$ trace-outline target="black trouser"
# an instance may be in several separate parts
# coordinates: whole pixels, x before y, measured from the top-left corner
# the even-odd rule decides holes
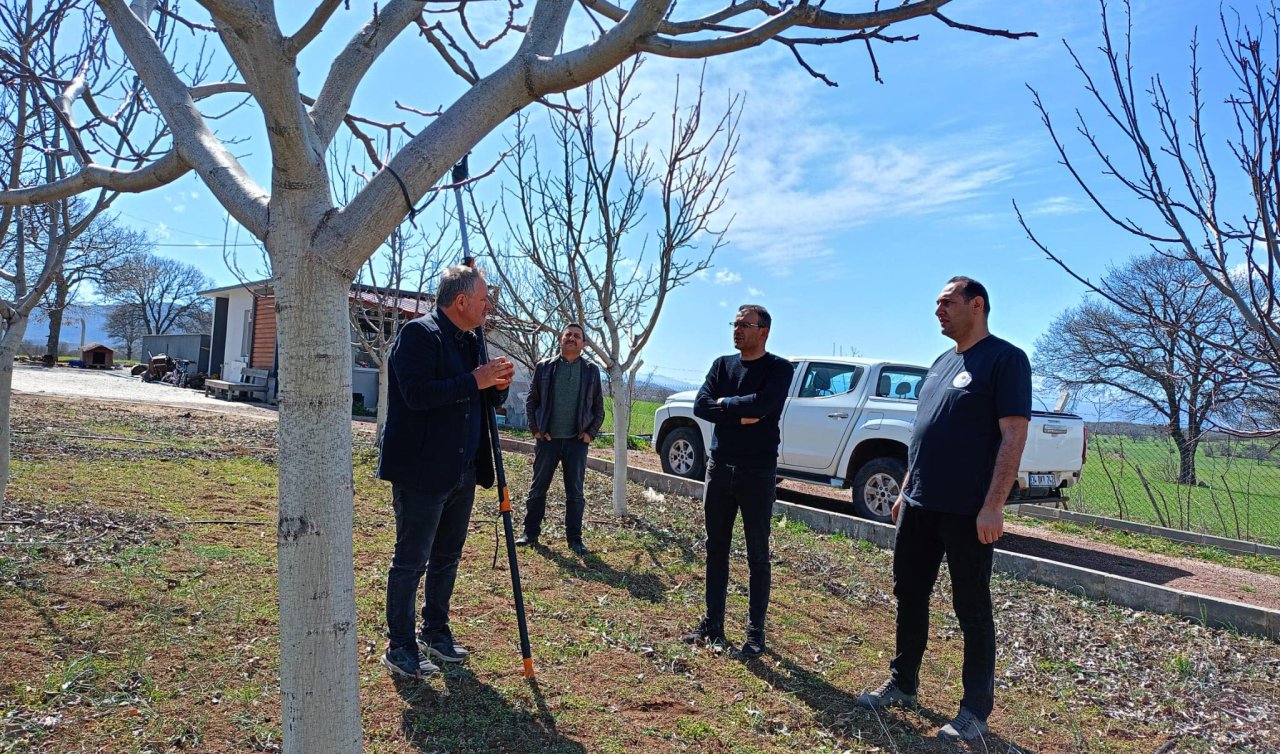
[[[531,484],[526,501],[526,513],[523,525],[525,534],[534,537],[539,536],[545,515],[546,495],[552,481],[556,466],[561,465],[566,501],[565,527],[567,542],[574,543],[582,541],[582,525],[585,506],[585,500],[583,491],[588,445],[577,437],[536,441]]]
[[[742,515],[749,570],[749,627],[763,630],[769,598],[771,579],[769,540],[773,505],[775,500],[776,466],[753,468],[724,464],[709,460],[704,495],[704,507],[706,527],[706,617],[720,626],[724,622],[727,586],[729,578],[729,554],[734,523],[740,509]]]
[[[896,654],[890,665],[892,678],[901,691],[912,694],[917,692],[919,670],[928,639],[930,597],[945,553],[952,582],[953,605],[964,639],[962,679],[964,694],[961,705],[985,721],[993,707],[996,642],[990,587],[994,545],[982,545],[977,535],[976,516],[932,511],[905,505],[901,509],[894,553],[894,594],[897,599]]]
[[[464,468],[454,489],[437,493],[397,484],[392,485],[396,527],[396,542],[387,582],[386,618],[391,647],[408,646],[415,642],[414,623],[418,585],[425,571],[424,602],[422,613],[424,633],[447,627],[450,601],[454,586],[459,562],[468,529],[475,493],[475,466],[469,462]]]

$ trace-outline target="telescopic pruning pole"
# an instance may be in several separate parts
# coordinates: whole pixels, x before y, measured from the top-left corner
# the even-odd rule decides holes
[[[489,424],[489,432],[499,500],[499,509],[503,524],[519,632],[521,654],[523,659],[524,676],[531,679],[535,676],[519,572],[511,506],[499,438],[495,407],[490,404],[485,410]],[[463,253],[462,264],[474,268],[476,261],[469,248],[461,185],[468,179],[467,156],[452,169],[452,179],[457,207]],[[487,345],[484,336],[484,325],[476,329],[481,364],[488,362]]]

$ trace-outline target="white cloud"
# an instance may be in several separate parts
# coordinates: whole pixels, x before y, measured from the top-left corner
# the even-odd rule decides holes
[[[166,223],[161,222],[156,224],[155,228],[153,232],[156,237],[161,240],[166,240],[171,238],[171,233]]]
[[[719,306],[722,308],[727,308],[728,306],[728,302],[723,300],[719,302]]]
[[[177,204],[172,207],[172,210],[176,213],[180,214],[184,213],[186,208],[185,204]]]
[[[720,285],[727,285],[741,282],[742,278],[740,274],[725,268],[716,271],[714,279],[715,284]]]
[[[994,192],[1019,175],[1018,164],[1030,150],[1007,134],[973,129],[935,129],[932,133],[910,136],[874,130],[873,121],[835,117],[829,92],[796,66],[785,52],[755,51],[728,64],[712,60],[707,69],[706,92],[749,92],[739,127],[740,142],[722,216],[733,218],[726,237],[742,268],[785,277],[792,269],[823,261],[830,270],[838,250],[846,248],[851,229],[876,221],[946,211],[981,211],[966,204]],[[641,74],[658,92],[663,82],[669,98],[671,77],[665,61],[649,60]],[[705,107],[722,107],[724,98],[708,94]]]
[[[1056,196],[1038,202],[1029,209],[1027,214],[1036,216],[1073,214],[1085,211],[1085,207],[1074,198],[1062,196]]]
[[[748,295],[759,298],[765,295],[763,291],[755,287],[748,287],[747,290]]]
[[[710,274],[708,270],[704,268],[696,271],[693,275],[693,278],[700,281],[706,281],[710,279]]]

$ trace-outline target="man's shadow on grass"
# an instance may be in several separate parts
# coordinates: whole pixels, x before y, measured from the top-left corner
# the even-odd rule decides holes
[[[796,698],[816,713],[818,723],[825,728],[846,732],[852,738],[863,740],[891,751],[934,752],[973,751],[1033,754],[1037,752],[991,732],[982,741],[961,745],[950,744],[934,738],[937,729],[949,722],[952,717],[922,705],[914,711],[929,722],[925,730],[919,730],[911,719],[892,708],[872,712],[855,706],[856,694],[835,687],[816,673],[769,650],[763,658],[745,661],[749,670],[773,689]]]
[[[634,527],[645,534],[653,542],[645,541],[642,545],[654,563],[659,564],[658,554],[674,550],[679,552],[680,559],[687,564],[700,564],[704,562],[704,555],[697,550],[696,545],[702,540],[689,536],[682,536],[668,529],[660,528],[643,519],[636,517],[630,520]]]
[[[625,589],[632,597],[656,604],[666,601],[667,587],[657,575],[646,571],[626,571],[615,568],[593,552],[581,557],[574,555],[570,556],[539,544],[535,551],[574,577],[591,580],[616,588]]]
[[[408,705],[402,715],[402,732],[409,743],[421,752],[509,752],[557,754],[586,754],[585,745],[564,736],[557,730],[554,716],[546,705],[536,680],[529,681],[536,711],[518,708],[512,701],[482,682],[465,665],[442,669],[445,692],[437,690],[438,678],[423,682],[400,678],[393,679],[398,693]]]

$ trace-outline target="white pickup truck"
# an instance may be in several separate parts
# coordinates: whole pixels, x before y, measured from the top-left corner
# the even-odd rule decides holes
[[[781,419],[778,477],[851,490],[854,513],[873,520],[887,521],[906,469],[907,447],[916,409],[917,392],[928,371],[927,367],[880,360],[840,357],[791,359],[796,368]],[[1011,499],[1047,502],[1064,499],[1063,490],[1079,481],[1086,439],[1083,419],[1075,414],[1035,411],[1031,420],[1028,439]],[[712,438],[712,425],[693,416],[695,390],[671,395],[655,414],[655,439],[665,473],[699,479],[704,475],[706,452]]]

